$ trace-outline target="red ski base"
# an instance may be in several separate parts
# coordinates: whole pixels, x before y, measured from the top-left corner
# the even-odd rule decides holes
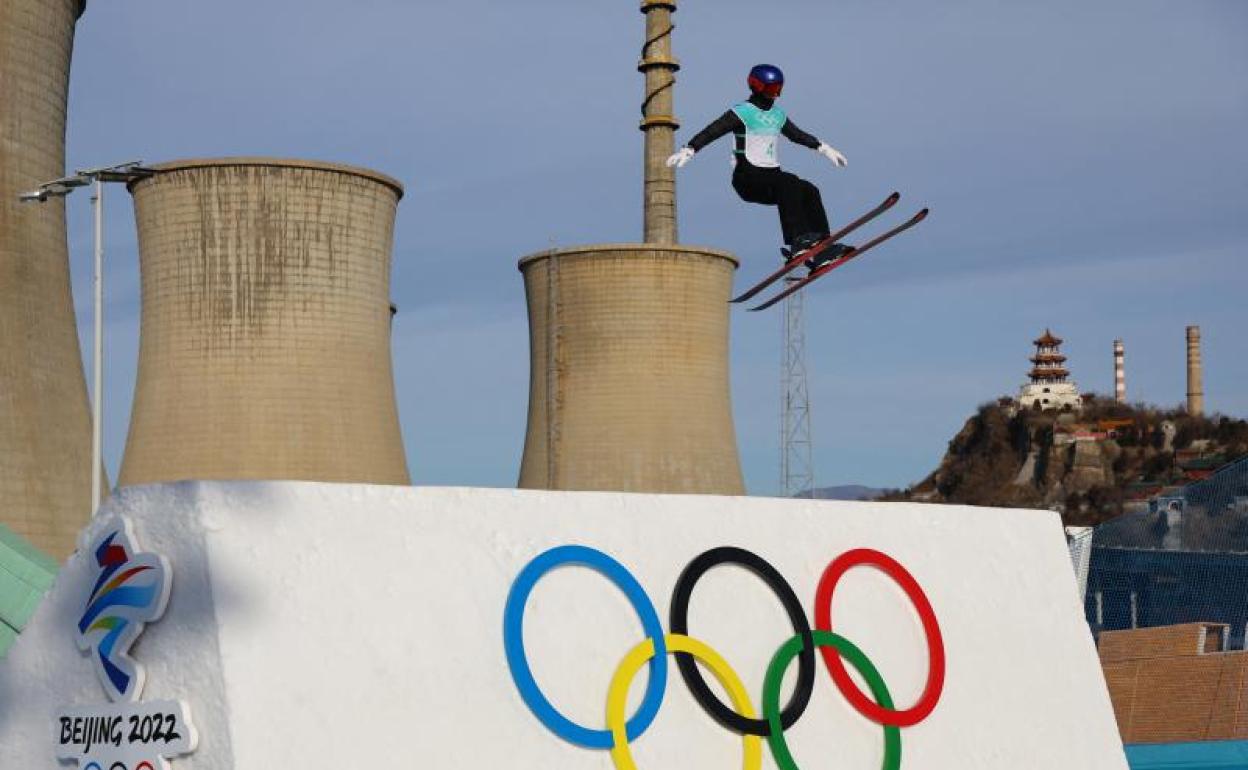
[[[894,192],[878,206],[816,244],[805,253],[789,258],[780,268],[740,295],[732,299],[732,303],[743,302],[753,297],[807,259],[818,254],[828,247],[886,211],[899,201],[900,196],[899,192]]]
[[[907,221],[858,247],[854,247],[845,253],[821,266],[804,278],[797,281],[783,291],[757,306],[750,308],[750,312],[765,310],[840,266],[921,222],[929,214],[929,208],[924,208]],[[789,262],[800,262],[809,257],[817,249],[821,250],[827,246],[822,241],[821,244]],[[785,268],[775,277],[778,278],[792,269],[787,261]],[[770,277],[764,286],[776,279]]]

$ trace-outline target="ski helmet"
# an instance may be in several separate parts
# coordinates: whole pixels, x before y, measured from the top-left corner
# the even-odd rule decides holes
[[[780,68],[769,64],[760,64],[753,67],[750,72],[747,81],[752,93],[761,94],[770,98],[775,98],[780,96],[784,83],[784,76]]]

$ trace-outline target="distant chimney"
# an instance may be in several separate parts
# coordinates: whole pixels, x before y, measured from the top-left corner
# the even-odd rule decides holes
[[[1122,404],[1126,403],[1125,369],[1124,362],[1124,347],[1122,339],[1114,340],[1113,347],[1114,369],[1114,389],[1116,403]]]
[[[1192,415],[1203,415],[1203,376],[1200,346],[1200,331],[1199,326],[1188,326],[1186,330],[1187,348],[1187,412]]]

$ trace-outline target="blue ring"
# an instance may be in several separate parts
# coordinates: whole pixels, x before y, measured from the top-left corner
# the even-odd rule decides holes
[[[654,641],[655,654],[649,662],[650,675],[642,702],[637,712],[626,724],[626,734],[630,741],[640,737],[656,717],[664,696],[667,677],[667,653],[663,630],[654,606],[642,587],[627,569],[605,553],[585,546],[567,545],[551,549],[537,556],[522,570],[513,583],[506,602],[504,614],[504,647],[512,677],[525,704],[546,727],[566,741],[589,748],[610,749],[615,744],[609,729],[592,730],[573,722],[558,712],[540,690],[529,667],[523,644],[523,619],[526,602],[537,581],[553,568],[566,565],[585,566],[597,571],[617,586],[625,595],[637,613],[647,636]]]

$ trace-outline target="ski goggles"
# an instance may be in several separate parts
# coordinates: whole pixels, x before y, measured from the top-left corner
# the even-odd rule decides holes
[[[756,93],[760,93],[769,98],[778,98],[781,94],[783,87],[783,82],[776,82],[766,83],[752,76],[749,80],[749,84],[752,90]]]

